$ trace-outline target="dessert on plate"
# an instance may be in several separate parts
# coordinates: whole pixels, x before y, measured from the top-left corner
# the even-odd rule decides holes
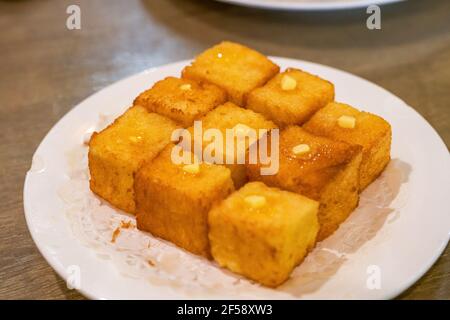
[[[261,53],[237,43],[223,42],[202,53],[178,75],[162,79],[134,99],[133,105],[104,130],[93,134],[89,143],[90,188],[93,192],[116,208],[135,215],[139,229],[166,240],[189,252],[217,262],[221,266],[267,287],[277,287],[288,279],[293,269],[301,263],[318,242],[330,236],[358,205],[359,194],[379,176],[390,160],[391,130],[390,124],[380,117],[334,101],[334,84],[306,71],[290,68],[283,70]],[[274,171],[263,171],[268,165],[273,165]]]

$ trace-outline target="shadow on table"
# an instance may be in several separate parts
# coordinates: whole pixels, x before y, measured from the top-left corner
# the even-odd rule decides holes
[[[402,204],[397,200],[402,185],[408,181],[412,166],[398,159],[393,159],[381,176],[362,193],[359,206],[332,236],[317,244],[315,250],[309,254],[305,260],[293,273],[290,280],[283,285],[279,289],[297,297],[315,292],[333,276],[347,260],[349,255],[356,252],[366,243],[377,235],[379,231],[386,223],[390,224],[399,218]],[[396,200],[395,209],[393,204]]]

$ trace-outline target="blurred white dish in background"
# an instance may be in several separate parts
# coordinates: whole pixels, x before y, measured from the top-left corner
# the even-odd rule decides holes
[[[311,11],[353,9],[367,7],[374,4],[379,5],[389,4],[392,3],[405,1],[407,0],[215,0],[218,1],[243,6],[268,9],[303,11]]]

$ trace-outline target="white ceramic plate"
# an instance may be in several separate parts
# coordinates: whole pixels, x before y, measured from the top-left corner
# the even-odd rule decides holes
[[[406,0],[217,0],[219,1],[232,4],[250,7],[269,9],[303,11],[318,11],[351,9],[364,8],[374,4],[380,5],[404,1]]]
[[[357,298],[380,299],[393,298],[409,287],[425,273],[441,254],[449,240],[450,220],[450,207],[448,199],[448,187],[450,183],[450,158],[447,148],[432,127],[417,113],[398,98],[374,84],[348,73],[314,63],[282,58],[273,58],[282,68],[297,67],[321,76],[333,82],[336,88],[336,99],[380,115],[389,121],[393,128],[392,161],[381,177],[362,194],[360,206],[332,237],[320,244],[294,272],[291,280],[276,290],[262,288],[236,276],[202,259],[190,255],[182,250],[135,230],[128,234],[124,231],[120,237],[122,244],[111,244],[110,233],[121,218],[132,221],[133,217],[121,213],[96,199],[88,189],[85,155],[87,148],[82,146],[86,133],[98,128],[99,115],[109,114],[113,117],[122,113],[138,94],[158,80],[170,75],[179,75],[181,68],[190,62],[185,61],[151,69],[120,81],[104,89],[77,105],[54,126],[41,143],[33,158],[33,164],[26,177],[24,189],[24,208],[29,230],[40,252],[60,276],[79,287],[80,292],[90,298],[102,299],[235,298]],[[147,255],[156,263],[150,267],[141,265]],[[150,248],[140,249],[143,241],[148,241]],[[126,240],[136,243],[126,247]]]

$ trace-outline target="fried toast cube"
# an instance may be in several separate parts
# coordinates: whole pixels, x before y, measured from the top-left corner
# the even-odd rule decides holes
[[[299,264],[314,246],[316,237],[319,227],[317,216],[318,202],[297,194],[275,188],[270,188],[260,182],[250,182],[234,193],[212,209],[209,214],[209,236],[212,255],[218,264],[236,273],[241,274],[266,286],[275,287],[283,283],[289,276],[294,267]]]
[[[366,112],[360,111],[346,104],[338,103],[331,103],[319,111],[304,125],[304,129],[315,134],[346,142],[352,144],[357,144],[363,147],[363,153],[360,176],[360,192],[364,189],[378,177],[390,161],[390,153],[392,136],[392,132],[390,124],[382,118],[376,115]],[[347,126],[341,121],[347,119],[353,119],[353,126]]]
[[[219,130],[223,138],[223,144],[224,148],[220,151],[221,155],[221,163],[226,165],[231,171],[231,175],[233,179],[236,189],[244,185],[247,181],[246,170],[244,164],[239,164],[237,160],[239,152],[237,145],[237,138],[234,139],[234,149],[231,150],[226,148],[226,130],[235,130],[241,128],[253,129],[257,131],[257,139],[263,133],[277,127],[273,122],[266,119],[262,115],[240,107],[231,102],[227,102],[211,111],[200,119],[203,132],[209,129],[215,129]],[[232,150],[234,155],[232,164],[226,164],[226,159],[229,155]],[[202,139],[201,146],[202,152],[211,142]],[[251,143],[250,139],[245,139],[245,152]],[[187,128],[194,140],[194,127]],[[193,140],[190,147],[194,148],[195,141]]]
[[[154,157],[169,143],[172,132],[177,126],[173,121],[155,113],[149,113],[143,106],[135,106],[130,108],[110,125],[99,133],[94,133],[90,139],[88,156],[90,176],[90,189],[96,194],[118,208],[129,213],[134,213],[135,209],[134,193],[133,189],[134,175],[143,162]]]
[[[278,126],[283,127],[289,125],[300,125],[305,122],[318,110],[334,100],[334,85],[330,82],[298,69],[291,68],[277,75],[263,86],[252,91],[249,95],[247,101],[246,108],[253,110],[262,114],[276,123]]]
[[[322,240],[331,235],[356,207],[359,200],[359,172],[362,155],[360,146],[352,145],[311,134],[297,126],[290,126],[280,132],[279,143],[279,171],[273,175],[262,175],[260,170],[263,166],[259,163],[246,165],[248,177],[252,181],[261,181],[271,186],[298,193],[320,202],[318,217],[320,228],[317,240]]]
[[[225,41],[201,53],[190,66],[185,67],[182,73],[182,77],[202,81],[210,82],[224,89],[228,94],[230,101],[241,106],[244,105],[246,96],[250,91],[262,85],[279,72],[279,67],[262,54],[254,50],[239,44]]]
[[[199,82],[187,79],[181,79],[173,77],[169,77],[157,82],[152,88],[140,94],[135,100],[135,104],[141,105],[145,107],[151,112],[155,112],[171,119],[175,121],[184,127],[192,126],[193,121],[198,119],[217,106],[226,102],[226,94],[224,90],[212,84],[203,82]]]
[[[208,236],[207,215],[213,204],[220,201],[233,192],[234,188],[229,169],[222,166],[196,162],[192,159],[192,164],[176,164],[172,159],[173,144],[169,144],[156,158],[142,166],[136,175],[135,182],[137,227],[141,230],[148,231],[154,235],[167,240],[195,254],[210,258],[210,252]]]

